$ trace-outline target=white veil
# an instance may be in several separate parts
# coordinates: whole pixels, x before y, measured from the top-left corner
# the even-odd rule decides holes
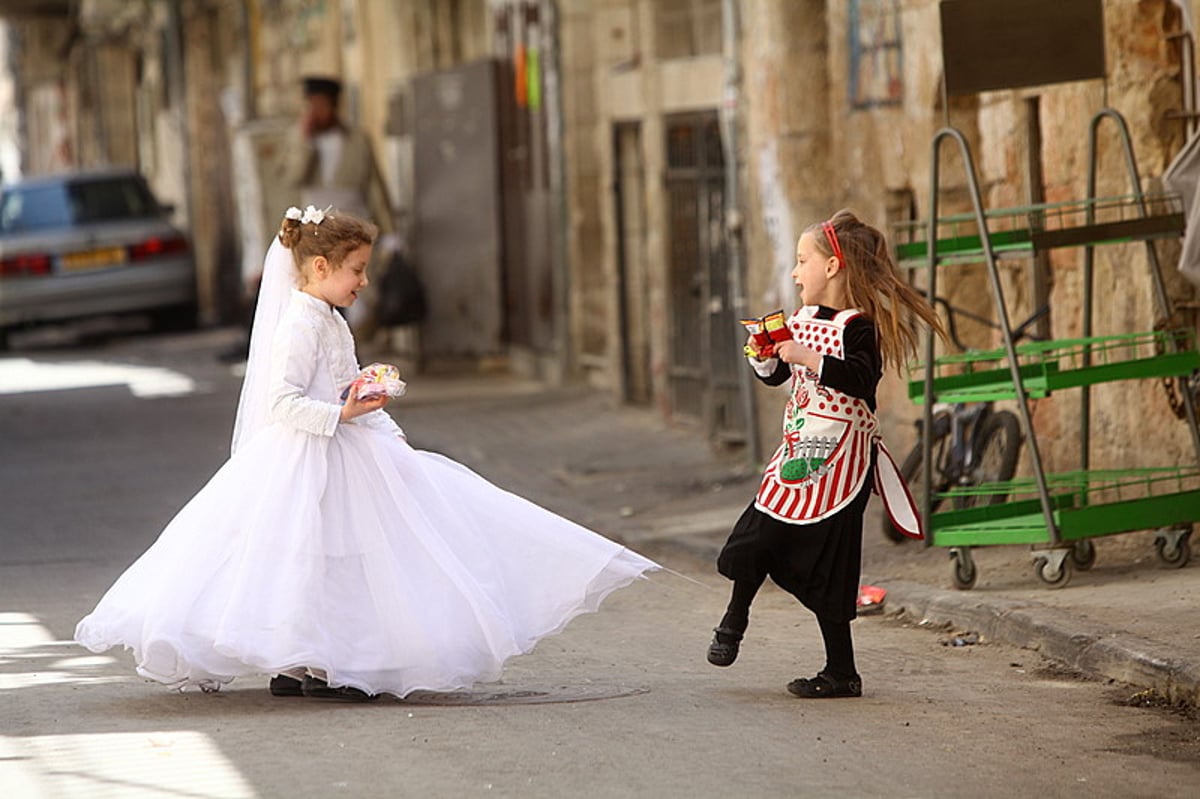
[[[276,234],[266,255],[251,334],[249,353],[233,433],[231,452],[235,453],[269,423],[270,417],[268,401],[272,343],[280,319],[289,304],[293,291],[299,287],[299,276],[295,267],[291,251],[282,244]]]

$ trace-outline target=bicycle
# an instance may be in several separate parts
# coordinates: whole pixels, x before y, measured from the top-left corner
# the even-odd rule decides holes
[[[1023,440],[1019,419],[1011,411],[995,409],[991,401],[977,403],[935,404],[930,439],[933,450],[932,462],[935,478],[932,488],[932,510],[936,511],[943,501],[942,494],[949,489],[1010,480],[1015,472]],[[923,468],[923,418],[915,422],[917,435],[916,442],[901,464],[900,471],[915,498],[922,497],[927,489]],[[960,315],[995,329],[1001,329],[994,322],[952,305],[942,297],[933,301],[946,309],[948,337],[961,352],[971,350],[959,337],[955,318]],[[953,580],[959,588],[972,588],[976,575],[973,561],[957,557]],[[1013,330],[1013,342],[1023,339],[1042,340],[1028,330],[1050,311],[1048,305],[1040,308]],[[899,543],[909,540],[884,515],[881,529],[887,539]],[[979,498],[972,496],[961,496],[954,499],[955,508],[971,507]],[[1004,501],[1004,496],[992,495],[985,500],[991,504]]]

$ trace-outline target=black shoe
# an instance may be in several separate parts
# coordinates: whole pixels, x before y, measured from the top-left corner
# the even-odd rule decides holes
[[[788,692],[795,696],[802,698],[821,698],[862,697],[862,680],[858,675],[842,680],[833,677],[822,671],[813,678],[798,678],[787,685]]]
[[[284,674],[280,674],[271,678],[269,685],[270,692],[273,696],[288,697],[296,697],[303,696],[302,681]]]
[[[377,699],[378,695],[369,694],[359,689],[350,686],[330,687],[326,681],[307,675],[304,679],[302,685],[302,692],[305,697],[336,700],[340,701],[357,702],[371,701]]]
[[[743,638],[743,632],[729,627],[719,627],[714,629],[714,637],[707,652],[707,661],[716,666],[727,667],[734,663],[739,653],[740,643]]]

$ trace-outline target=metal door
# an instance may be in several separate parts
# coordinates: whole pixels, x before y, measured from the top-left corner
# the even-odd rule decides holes
[[[747,435],[737,381],[742,338],[729,294],[728,261],[722,221],[724,214],[724,161],[717,112],[668,116],[666,121],[667,149],[666,193],[669,230],[670,352],[669,384],[671,409],[676,416],[701,420],[711,440],[744,441]]]

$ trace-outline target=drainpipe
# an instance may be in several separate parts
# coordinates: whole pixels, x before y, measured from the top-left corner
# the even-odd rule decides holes
[[[256,79],[255,74],[258,39],[259,12],[257,0],[248,0],[235,5],[239,44],[243,57],[241,80],[242,86],[242,125],[257,118],[257,109]]]
[[[568,202],[566,187],[565,150],[563,144],[562,94],[558,5],[554,0],[543,0],[539,13],[544,94],[543,98],[547,133],[548,180],[552,200],[551,241],[552,282],[556,320],[553,346],[556,372],[555,383],[562,384],[571,371],[570,348],[566,331],[569,324],[569,279],[567,246]]]
[[[189,132],[185,70],[184,41],[181,8],[181,0],[166,0],[166,19],[164,35],[164,62],[168,95],[182,155],[180,166],[184,208],[185,228],[192,241],[193,254],[205,251],[196,247],[197,232],[195,223],[194,200],[192,178],[192,152]],[[201,258],[196,257],[196,293],[200,319],[205,322],[211,321],[217,314],[212,300],[216,292],[212,264],[202,262]]]
[[[739,179],[740,162],[737,133],[740,97],[740,23],[737,0],[722,0],[724,85],[723,102],[719,111],[724,155],[724,192],[728,282],[735,318],[744,318],[748,316],[742,265],[743,224],[740,208]],[[741,368],[739,372],[739,390],[746,426],[747,454],[751,464],[757,464],[762,460],[758,429],[758,417],[754,391],[754,379],[749,368]]]
[[[171,99],[172,111],[183,156],[181,166],[187,231],[195,236],[191,173],[191,152],[187,110],[186,81],[184,71],[184,41],[180,8],[182,0],[167,0],[164,57],[168,95]]]

